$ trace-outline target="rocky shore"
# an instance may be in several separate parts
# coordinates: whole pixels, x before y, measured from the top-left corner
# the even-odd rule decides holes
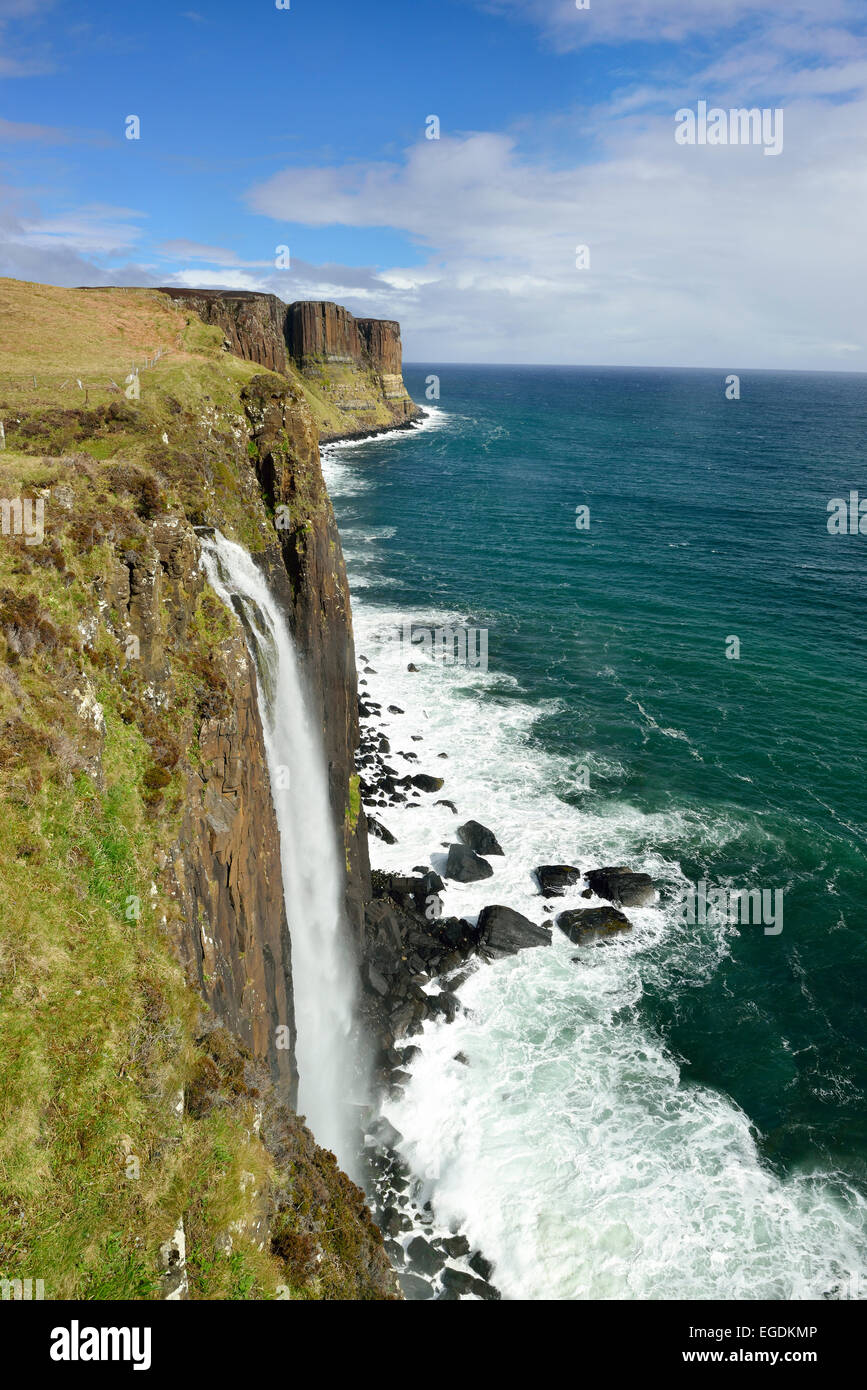
[[[375,1083],[381,1100],[400,1095],[409,1078],[408,1066],[420,1050],[414,1040],[428,1023],[453,1022],[461,1010],[460,988],[473,971],[524,950],[550,946],[555,928],[583,952],[633,929],[624,908],[649,906],[657,896],[651,876],[621,865],[585,870],[570,864],[541,864],[534,869],[541,918],[551,914],[553,921],[535,921],[504,903],[487,903],[475,917],[445,916],[442,896],[448,883],[481,882],[493,876],[491,860],[505,855],[495,830],[472,818],[462,819],[455,804],[442,793],[448,792],[448,753],[427,753],[422,765],[423,733],[409,729],[398,739],[387,731],[404,712],[399,705],[384,705],[365,692],[366,676],[377,674],[362,654],[359,681],[359,789],[370,835],[393,847],[400,839],[385,823],[389,813],[439,805],[453,814],[455,823],[450,840],[433,846],[441,872],[428,863],[408,865],[405,872],[372,870],[372,896],[364,915],[362,1012],[375,1048]],[[493,1266],[460,1230],[439,1227],[432,1203],[425,1199],[427,1184],[410,1170],[400,1153],[401,1136],[383,1116],[371,1118],[366,1135],[371,1172],[372,1208],[407,1299],[499,1299]],[[556,901],[576,887],[589,905],[556,912]]]

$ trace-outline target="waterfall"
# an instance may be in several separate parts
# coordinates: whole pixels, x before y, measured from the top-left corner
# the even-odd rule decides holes
[[[320,1144],[333,1150],[345,1170],[356,1167],[348,1105],[354,1074],[352,1036],[356,969],[345,937],[342,908],[343,874],[329,800],[327,772],[320,732],[305,693],[294,644],[285,619],[249,553],[215,531],[213,538],[201,537],[202,565],[215,592],[240,617],[257,676],[258,698],[281,848],[284,899],[291,938],[299,1093],[298,1106]]]

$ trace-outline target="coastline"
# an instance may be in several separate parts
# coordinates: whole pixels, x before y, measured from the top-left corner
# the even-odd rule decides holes
[[[434,1238],[457,1228],[492,1267],[489,1281],[505,1299],[681,1298],[738,1297],[804,1298],[834,1296],[840,1269],[856,1267],[857,1217],[837,1201],[832,1181],[777,1174],[762,1158],[750,1121],[726,1093],[689,1084],[682,1062],[641,1018],[641,999],[648,985],[658,991],[725,959],[725,937],[677,935],[667,908],[684,875],[661,847],[679,826],[622,804],[565,804],[556,793],[566,782],[567,760],[536,747],[528,760],[527,741],[546,706],[521,698],[516,680],[500,672],[454,672],[423,659],[396,659],[384,635],[410,620],[459,625],[466,615],[405,601],[400,575],[387,570],[380,543],[395,534],[389,518],[360,501],[376,484],[376,471],[349,447],[328,461],[329,483],[347,555],[364,729],[370,783],[390,777],[402,798],[388,784],[366,788],[362,803],[395,839],[369,837],[376,893],[397,880],[397,906],[418,920],[419,881],[430,872],[444,880],[442,920],[459,919],[473,932],[485,905],[506,903],[536,923],[553,924],[555,911],[603,904],[583,901],[587,871],[614,864],[648,871],[662,889],[657,904],[627,911],[634,928],[611,945],[580,950],[555,926],[550,947],[486,963],[475,941],[450,973],[431,973],[409,1000],[424,1010],[399,1040],[381,1084],[381,1136],[391,1137],[390,1172],[411,1183],[419,1210],[435,1215]],[[463,885],[444,874],[446,851],[460,823],[476,816],[488,825],[506,850],[493,879]],[[531,870],[562,857],[581,872],[561,903],[542,900]],[[767,1242],[750,1240],[750,1212],[755,1209],[770,1226]],[[407,787],[406,777],[442,775],[441,788]],[[679,1250],[678,1268],[654,1257],[672,1239]],[[739,1177],[735,1189],[724,1178],[731,1161]],[[666,1201],[641,1198],[659,1184]],[[601,1206],[611,1213],[601,1227],[592,1214]],[[708,1230],[696,1228],[694,1210],[704,1212]],[[665,1144],[659,1139],[661,1115],[668,1115]],[[373,602],[366,597],[367,578],[378,590]],[[414,1232],[398,1232],[398,1242],[407,1246]]]
[[[385,425],[371,430],[364,430],[333,434],[324,432],[320,433],[320,445],[331,445],[365,441],[375,438],[393,434],[400,434],[418,428],[422,422],[430,416],[420,407],[416,407],[419,413],[403,422]]]

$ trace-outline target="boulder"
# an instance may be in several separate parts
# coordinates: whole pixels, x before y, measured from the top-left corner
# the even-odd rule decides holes
[[[407,1244],[406,1253],[412,1268],[422,1274],[432,1277],[440,1271],[445,1263],[445,1257],[428,1240],[421,1236],[416,1236]]]
[[[499,1291],[485,1281],[467,1273],[456,1269],[451,1266],[447,1266],[443,1272],[443,1287],[460,1295],[473,1294],[486,1301],[499,1301],[501,1297]]]
[[[469,1267],[482,1279],[488,1283],[493,1272],[493,1264],[479,1251],[475,1251],[468,1260]]]
[[[459,1010],[459,1002],[453,993],[446,991],[442,991],[437,994],[428,996],[428,1006],[432,1014],[441,1014],[449,1024],[453,1022]]]
[[[409,779],[413,785],[422,791],[429,792],[441,790],[444,784],[444,779],[435,777],[425,774],[415,774]]]
[[[405,1297],[409,1301],[418,1301],[433,1298],[433,1286],[426,1280],[419,1276],[408,1271],[398,1273],[397,1278]]]
[[[383,825],[374,816],[367,816],[367,824],[369,832],[387,844],[391,845],[396,843],[396,837]]]
[[[632,924],[622,912],[613,907],[575,909],[560,913],[556,919],[557,925],[574,944],[584,945],[601,940],[605,940],[623,931],[631,930]]]
[[[551,945],[550,929],[535,924],[520,913],[501,905],[483,907],[478,920],[478,929],[481,946],[496,958],[514,955],[519,951],[529,947]]]
[[[469,820],[463,825],[458,827],[457,834],[459,840],[479,855],[503,855],[504,853],[495,836],[490,830],[480,823],[474,820]]]
[[[449,847],[445,876],[456,881],[466,883],[488,878],[493,875],[493,870],[489,863],[463,844],[452,843]]]
[[[589,871],[586,875],[587,884],[596,895],[622,906],[642,907],[651,905],[655,898],[655,886],[651,877],[645,873],[635,873],[625,866],[607,867]]]
[[[435,802],[436,805],[443,805],[453,814],[457,815],[457,809],[454,803],[450,800],[442,799]]]
[[[443,1273],[443,1287],[449,1289],[460,1295],[472,1292],[472,1287],[476,1280],[473,1275],[447,1265]]]
[[[563,865],[547,865],[536,868],[535,872],[543,897],[549,897],[563,896],[565,889],[578,883],[581,877],[581,870],[573,866]]]

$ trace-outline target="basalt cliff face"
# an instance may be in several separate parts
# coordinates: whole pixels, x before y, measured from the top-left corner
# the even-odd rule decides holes
[[[216,598],[199,567],[198,530],[215,527],[251,551],[288,618],[325,745],[335,826],[345,854],[346,930],[360,951],[370,887],[366,832],[354,762],[358,741],[358,697],[349,597],[337,530],[319,465],[317,418],[307,383],[286,347],[284,306],[271,296],[56,289],[0,280],[0,418],[4,425],[0,495],[43,510],[42,539],[7,526],[0,541],[0,1056],[14,1125],[0,1131],[0,1277],[48,1276],[48,1297],[393,1298],[400,1294],[364,1199],[297,1117],[290,915],[284,906],[278,835],[252,667],[240,623]],[[399,362],[392,335],[355,328],[366,372]],[[117,386],[131,357],[146,363],[127,395]]]
[[[286,306],[274,295],[240,291],[195,290],[191,291],[169,288],[162,291],[181,306],[192,310],[206,323],[217,326],[223,330],[225,342],[231,351],[243,358],[275,372],[287,372],[288,357],[284,333]]]
[[[296,370],[322,440],[359,436],[410,423],[424,414],[410,397],[403,383],[400,326],[395,320],[357,319],[345,307],[326,301],[298,301],[287,306],[275,296],[241,291],[167,289],[162,290],[178,307],[195,313],[205,322],[222,328],[227,349],[272,371],[284,374]]]

